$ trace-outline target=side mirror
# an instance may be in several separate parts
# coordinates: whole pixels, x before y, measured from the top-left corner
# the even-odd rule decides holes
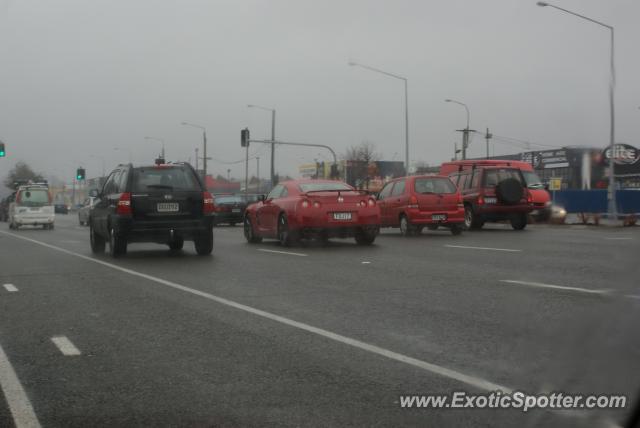
[[[96,197],[98,197],[99,193],[100,192],[96,189],[90,189],[88,195],[95,198]]]
[[[266,195],[262,194],[258,196],[258,201],[261,202],[265,202],[266,199]]]

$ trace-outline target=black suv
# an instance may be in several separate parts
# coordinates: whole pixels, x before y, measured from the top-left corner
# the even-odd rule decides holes
[[[109,242],[110,253],[114,258],[126,253],[128,243],[137,242],[153,242],[168,245],[171,250],[181,250],[185,240],[194,240],[196,252],[200,255],[209,255],[213,248],[213,225],[214,203],[212,195],[208,192],[194,169],[188,163],[172,163],[146,166],[119,165],[107,178],[101,191],[95,195],[98,199],[90,213],[89,219],[91,248],[94,253],[104,252],[106,242]]]

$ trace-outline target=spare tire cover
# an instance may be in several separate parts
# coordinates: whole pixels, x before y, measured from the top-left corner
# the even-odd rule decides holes
[[[496,187],[496,194],[499,200],[507,204],[515,204],[519,202],[523,196],[524,190],[523,186],[517,179],[513,178],[508,178],[498,183]]]

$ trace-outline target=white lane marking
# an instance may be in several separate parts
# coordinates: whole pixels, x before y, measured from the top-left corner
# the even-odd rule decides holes
[[[548,284],[535,282],[531,282],[515,280],[500,280],[500,282],[521,285],[542,288],[556,289],[568,291],[572,291],[593,294],[610,294],[611,290],[597,289],[591,289],[576,287],[564,286]]]
[[[17,287],[16,287],[12,284],[3,284],[3,287],[9,292],[16,292],[18,291]]]
[[[55,336],[50,339],[57,347],[63,355],[68,356],[74,356],[81,355],[80,350],[65,336]]]
[[[453,245],[445,245],[445,247],[454,248],[468,249],[481,250],[499,251],[508,252],[520,252],[523,250],[519,249],[507,249],[503,248],[481,247],[467,246]]]
[[[261,248],[257,250],[259,251],[271,253],[281,254],[305,257],[309,255],[303,253],[299,253],[283,251],[274,250],[264,249]]]
[[[607,237],[604,239],[611,240],[631,240],[634,238],[628,237]]]
[[[499,390],[509,393],[514,390],[475,376],[470,375],[435,364],[427,362],[335,333],[300,322],[296,321],[220,297],[176,283],[84,255],[59,247],[29,238],[0,230],[0,233],[30,242],[51,249],[125,273],[142,278],[188,293],[211,300],[224,305],[240,310],[332,340],[356,348],[396,361],[404,363],[444,377],[458,381],[485,391],[492,391]]]
[[[640,299],[640,295],[625,295],[625,297],[635,299]]]
[[[79,243],[82,241],[74,240],[62,240],[58,242],[63,243],[72,243],[77,244],[75,243]]]
[[[360,263],[365,264],[369,264],[372,262],[368,261],[363,261]]]
[[[16,428],[39,428],[40,424],[34,411],[33,407],[26,394],[11,364],[2,347],[0,345],[0,387],[3,393],[12,416]]]

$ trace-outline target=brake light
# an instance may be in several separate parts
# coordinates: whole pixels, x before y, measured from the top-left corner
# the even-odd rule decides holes
[[[411,195],[409,199],[408,209],[409,208],[418,208],[418,200],[416,196],[415,195]]]
[[[302,208],[306,208],[305,209],[310,207],[310,204],[308,200],[303,200],[301,204]]]
[[[483,205],[485,203],[484,199],[482,195],[480,195],[477,200],[477,204],[479,205]]]
[[[313,204],[314,208],[318,209],[316,208],[320,208],[321,205],[320,202],[316,201],[315,200]]]
[[[376,206],[376,202],[375,199],[371,198],[368,201],[368,203],[369,207],[373,207]]]
[[[128,216],[132,214],[131,203],[131,193],[127,192],[123,192],[118,201],[116,209],[116,214],[121,215]]]
[[[215,209],[214,199],[210,192],[206,191],[204,192],[203,193],[203,214],[209,214],[214,213]]]
[[[533,204],[533,197],[531,193],[532,192],[527,192],[527,203],[531,204],[532,202]]]

